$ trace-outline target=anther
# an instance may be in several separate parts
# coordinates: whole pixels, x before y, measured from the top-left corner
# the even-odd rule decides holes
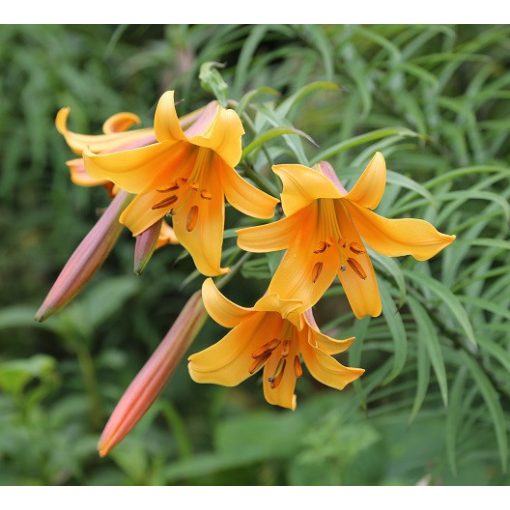
[[[159,202],[152,206],[153,210],[166,207],[175,203],[178,199],[177,195],[173,195]]]
[[[170,187],[162,189],[157,189],[157,191],[163,193],[177,190],[179,189],[179,185],[176,183],[175,183],[170,186]]]
[[[338,243],[342,248],[346,248],[347,243],[344,241],[342,237],[339,237],[338,242]]]
[[[325,241],[321,241],[321,242],[316,250],[315,249],[313,253],[317,254],[325,252],[331,245],[327,242]]]
[[[323,267],[323,263],[322,262],[318,262],[313,266],[312,273],[312,282],[315,283],[319,277],[322,271]]]
[[[280,358],[279,362],[273,375],[270,377],[268,379],[272,389],[274,389],[278,387],[283,377],[286,365],[286,359],[284,358]]]
[[[359,243],[355,242],[351,242],[353,243],[350,243],[349,248],[353,253],[358,254],[362,254],[366,253],[365,250],[364,246]]]
[[[200,195],[201,198],[207,200],[211,200],[212,198],[212,194],[208,191],[206,189],[202,189],[204,190],[201,190]]]
[[[266,353],[270,353],[280,344],[280,340],[275,338],[269,342],[266,343],[252,353],[252,358],[257,358],[266,354]]]
[[[303,374],[303,372],[299,357],[299,356],[296,355],[294,358],[294,370],[296,378],[300,378]]]
[[[199,210],[198,206],[194,205],[195,206],[192,206],[188,213],[186,223],[186,228],[188,232],[192,232],[195,227],[197,223]]]
[[[195,191],[198,191],[200,189],[199,184],[198,182],[193,182],[190,184],[190,188]]]
[[[353,270],[360,278],[365,279],[367,278],[367,275],[360,263],[356,260],[352,258],[347,258],[347,262],[349,265]]]
[[[271,354],[271,351],[267,352],[261,356],[257,357],[252,364],[249,369],[249,374],[254,374],[269,358]]]
[[[288,355],[290,350],[290,341],[288,340],[284,340],[283,345],[282,343],[281,355],[284,357]]]

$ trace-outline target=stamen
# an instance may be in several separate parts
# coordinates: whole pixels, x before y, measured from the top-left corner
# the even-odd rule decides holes
[[[281,354],[284,357],[288,355],[290,350],[290,340],[284,340],[282,347]]]
[[[211,200],[212,198],[212,194],[208,191],[206,189],[202,189],[200,193],[201,198],[207,200]]]
[[[355,242],[351,242],[349,246],[349,248],[353,253],[358,254],[362,254],[366,253],[364,246],[359,243]]]
[[[347,244],[343,238],[341,237],[338,238],[338,243],[342,248],[346,248]]]
[[[249,369],[249,374],[253,374],[260,368],[261,368],[271,355],[271,351],[267,352],[261,356],[257,357],[252,364]]]
[[[270,353],[280,344],[280,340],[276,338],[266,343],[252,353],[252,358],[257,358],[266,354],[266,353]]]
[[[153,210],[166,207],[175,203],[178,199],[177,195],[173,195],[153,205],[152,208]]]
[[[197,223],[199,210],[198,206],[194,205],[195,206],[192,206],[188,213],[187,217],[186,226],[187,231],[190,232],[194,229]]]
[[[318,248],[316,250],[315,249],[313,253],[317,254],[322,253],[331,246],[330,243],[329,243],[325,241],[321,241]]]
[[[299,356],[296,355],[294,358],[294,370],[296,378],[300,378],[303,374],[303,372],[299,357]]]
[[[270,377],[268,379],[272,389],[274,389],[278,387],[283,377],[285,368],[286,366],[286,359],[282,357],[279,361],[275,371],[273,375]]]
[[[163,193],[177,190],[178,188],[179,190],[179,186],[177,183],[173,183],[170,187],[163,189],[157,189],[157,191]]]
[[[312,282],[315,283],[319,277],[323,268],[323,264],[322,262],[318,262],[313,266],[312,273]]]
[[[353,270],[360,278],[365,279],[367,278],[367,275],[360,263],[356,260],[352,258],[348,258],[347,261],[349,265]]]
[[[195,191],[198,191],[200,189],[199,184],[199,183],[195,181],[190,184],[190,188]]]

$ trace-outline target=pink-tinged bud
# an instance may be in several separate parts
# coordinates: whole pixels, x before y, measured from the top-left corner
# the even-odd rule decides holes
[[[112,201],[95,225],[78,246],[66,263],[36,314],[35,319],[41,322],[61,309],[73,299],[101,266],[111,251],[124,227],[119,221],[119,217],[134,196],[122,190]]]
[[[138,276],[142,273],[157,247],[158,241],[160,235],[163,219],[161,219],[136,237],[134,256],[134,271]]]
[[[325,176],[329,178],[342,193],[347,194],[347,190],[344,188],[330,163],[326,161],[321,161],[319,164],[321,170]]]
[[[106,456],[134,427],[147,411],[160,393],[185,353],[204,324],[207,314],[202,302],[201,291],[198,291],[191,296],[171,328],[150,358],[131,383],[119,401],[105,427],[98,444],[98,450],[101,457]]]

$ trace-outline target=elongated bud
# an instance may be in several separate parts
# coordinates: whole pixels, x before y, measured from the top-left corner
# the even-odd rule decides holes
[[[347,190],[344,188],[330,163],[326,161],[319,162],[319,166],[323,174],[331,180],[334,184],[342,193],[347,194]]]
[[[95,225],[81,242],[66,263],[36,314],[35,319],[39,321],[43,321],[61,309],[73,299],[101,266],[113,248],[124,226],[119,223],[119,217],[134,196],[122,190],[112,201]]]
[[[102,434],[98,444],[98,450],[101,457],[106,456],[133,428],[144,415],[158,396],[187,350],[203,325],[207,316],[201,297],[201,291],[197,291],[190,298],[179,315],[177,319],[160,344],[144,366],[136,376],[123,395],[114,410]]]
[[[153,254],[156,249],[161,230],[163,219],[161,219],[136,237],[134,256],[134,271],[138,276],[142,273]]]

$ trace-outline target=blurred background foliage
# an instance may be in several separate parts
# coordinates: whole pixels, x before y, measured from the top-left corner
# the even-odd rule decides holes
[[[233,26],[1,26],[0,31],[0,469],[0,484],[505,484],[510,481],[507,468],[510,409],[510,290],[509,223],[510,26]],[[356,334],[358,340],[343,361],[368,370],[363,378],[344,392],[334,392],[305,377],[299,381],[297,412],[272,408],[263,401],[259,380],[253,378],[234,389],[192,383],[183,360],[163,394],[132,434],[105,460],[94,451],[98,436],[116,401],[169,328],[187,298],[202,283],[180,247],[168,247],[156,253],[142,277],[132,275],[133,242],[127,231],[89,287],[64,312],[40,325],[32,317],[62,266],[108,201],[103,189],[80,189],[70,184],[64,162],[72,155],[52,125],[57,109],[69,105],[73,130],[97,133],[104,118],[118,111],[134,111],[150,126],[156,101],[166,89],[176,89],[182,114],[216,96],[233,101],[244,114],[247,151],[239,170],[251,176],[255,170],[276,193],[280,184],[270,176],[268,162],[331,160],[341,178],[350,185],[375,150],[383,151],[390,169],[387,190],[379,211],[388,217],[410,216],[427,218],[442,231],[458,235],[458,241],[428,263],[374,256],[383,298],[383,317],[354,322],[338,283],[317,307],[318,322],[332,335]],[[278,257],[254,254],[225,289],[226,295],[249,306],[261,295]],[[224,331],[208,320],[191,351],[218,340]],[[254,223],[228,210],[228,226]],[[236,257],[233,234],[227,231],[226,254]],[[201,66],[216,61],[224,67]]]

